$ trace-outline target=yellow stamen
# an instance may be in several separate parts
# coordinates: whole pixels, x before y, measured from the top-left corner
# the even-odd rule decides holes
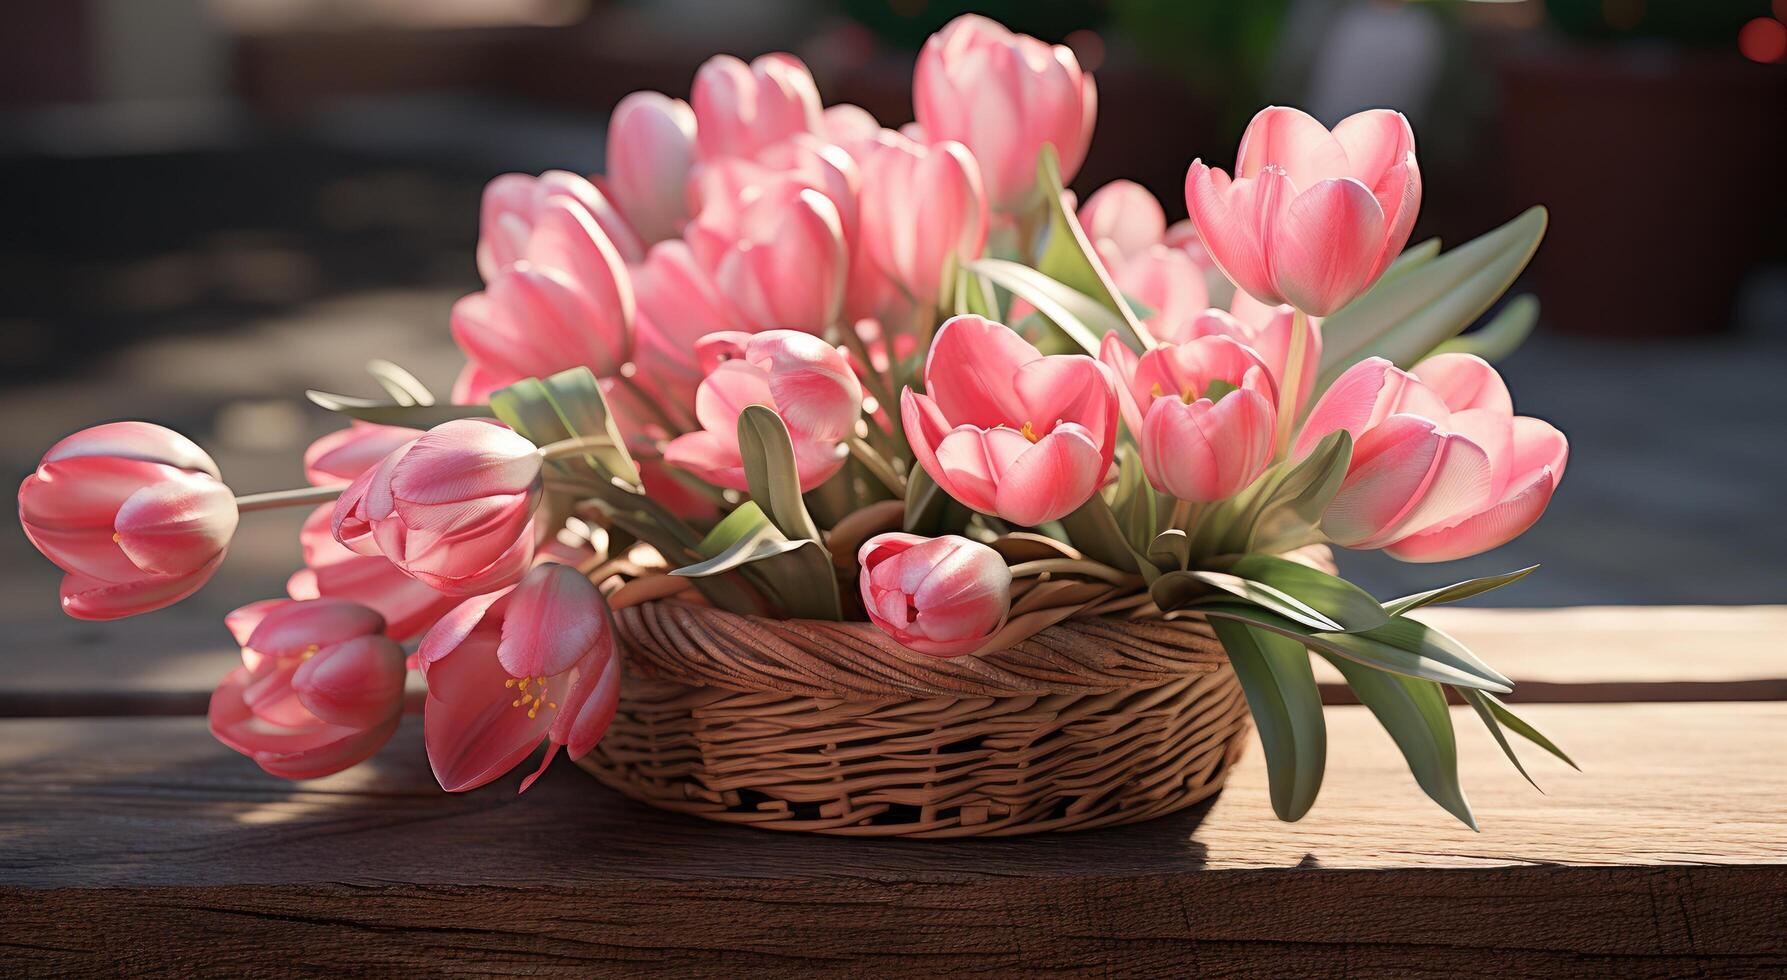
[[[1020,431],[1023,436],[1032,443],[1038,442],[1039,437],[1033,428],[1031,422],[1026,421]]]

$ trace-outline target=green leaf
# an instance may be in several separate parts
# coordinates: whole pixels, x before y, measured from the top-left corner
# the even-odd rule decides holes
[[[1315,527],[1344,480],[1352,458],[1353,442],[1351,434],[1344,429],[1326,435],[1302,460],[1283,464],[1263,478],[1266,484],[1252,493],[1248,504],[1232,522],[1222,541],[1224,552],[1278,551],[1273,540]]]
[[[1164,569],[1185,569],[1189,565],[1191,541],[1184,531],[1178,528],[1168,528],[1157,535],[1149,542],[1147,553],[1150,560]]]
[[[1057,151],[1053,145],[1045,144],[1038,156],[1038,185],[1042,188],[1049,211],[1049,228],[1045,246],[1034,267],[1043,275],[1092,300],[1116,316],[1118,321],[1113,328],[1123,342],[1138,354],[1154,346],[1154,342],[1122,296],[1100,260],[1074,214],[1067,210]]]
[[[769,522],[756,502],[747,499],[712,528],[695,549],[706,558],[713,558],[722,554],[740,540],[756,532]]]
[[[1498,698],[1484,691],[1482,699],[1493,716],[1500,724],[1531,742],[1578,771],[1580,767],[1565,752],[1528,722],[1516,715]]]
[[[636,489],[642,480],[593,373],[586,367],[578,367],[546,377],[525,379],[491,393],[490,410],[501,420],[539,446],[582,436],[604,436],[608,445],[591,447],[581,458],[556,460],[554,465],[574,474],[579,468],[601,480],[617,479]]]
[[[1213,620],[1230,619],[1291,638],[1317,651],[1349,659],[1369,667],[1446,684],[1506,693],[1511,687],[1504,677],[1485,667],[1465,650],[1465,658],[1457,653],[1463,649],[1456,641],[1432,631],[1451,644],[1428,638],[1427,633],[1392,629],[1409,620],[1392,620],[1389,625],[1369,632],[1350,633],[1313,630],[1291,619],[1251,604],[1217,599],[1198,600],[1186,609],[1206,616]]]
[[[1485,700],[1487,696],[1479,691],[1453,688],[1475,711],[1509,760],[1523,777],[1537,790],[1544,792],[1526,769],[1511,745],[1492,711]]]
[[[305,394],[312,403],[328,411],[371,423],[427,429],[451,420],[466,418],[493,417],[493,411],[486,405],[400,405],[313,389],[308,389]]]
[[[957,501],[941,488],[920,465],[914,465],[907,477],[907,490],[902,528],[905,532],[933,537],[945,534],[958,534],[965,529],[972,516],[972,511]]]
[[[957,315],[978,315],[994,321],[1002,321],[996,298],[989,282],[983,277],[964,268],[959,268],[956,273],[956,283],[954,311]]]
[[[1350,582],[1313,567],[1271,555],[1248,554],[1230,563],[1225,570],[1244,579],[1263,584],[1295,598],[1305,605],[1318,611],[1343,631],[1352,632],[1371,630],[1387,625],[1390,617],[1376,599]]]
[[[1394,617],[1383,627],[1357,634],[1412,652],[1418,652],[1466,671],[1478,677],[1494,681],[1499,689],[1504,693],[1512,687],[1513,682],[1473,653],[1462,643],[1436,627],[1404,617]]]
[[[367,363],[367,371],[387,392],[399,406],[431,406],[436,403],[432,392],[415,376],[395,363],[381,359],[375,359]]]
[[[1240,682],[1267,758],[1270,798],[1277,817],[1291,823],[1306,814],[1319,793],[1325,767],[1326,734],[1319,693],[1305,648],[1295,640],[1226,620],[1211,621]]]
[[[1441,343],[1458,334],[1499,298],[1527,264],[1544,233],[1548,215],[1543,207],[1533,207],[1506,224],[1450,252],[1420,263],[1381,284],[1323,321],[1323,355],[1315,395],[1319,395],[1346,368],[1367,356],[1382,356],[1407,369]]]
[[[1138,453],[1127,443],[1118,449],[1118,482],[1113,497],[1113,512],[1131,551],[1145,551],[1154,539],[1157,531],[1158,503],[1154,489],[1146,478]]]
[[[1090,297],[1029,267],[1002,259],[982,258],[968,264],[969,269],[1031,304],[1043,318],[1053,324],[1079,349],[1092,356],[1097,357],[1103,336],[1112,330],[1121,333],[1122,319]]]
[[[1472,332],[1455,337],[1438,345],[1432,353],[1460,352],[1474,354],[1492,362],[1497,362],[1512,354],[1526,339],[1536,325],[1539,313],[1539,301],[1529,293],[1514,298],[1485,325]]]
[[[1153,586],[1154,599],[1163,611],[1170,607],[1160,599],[1174,594],[1169,588],[1180,590],[1178,594],[1189,594],[1177,580],[1183,576],[1235,596],[1313,631],[1326,632],[1342,632],[1344,628],[1323,613],[1294,596],[1272,586],[1228,573],[1199,569],[1165,573]]]
[[[740,412],[737,423],[738,441],[751,498],[758,503],[770,520],[790,539],[803,539],[821,542],[822,538],[803,502],[797,463],[791,437],[783,420],[773,409],[762,405],[748,405]]]
[[[1093,559],[1123,571],[1135,572],[1139,570],[1137,557],[1126,543],[1126,538],[1113,512],[1101,495],[1096,492],[1082,505],[1060,521],[1074,547]]]
[[[809,539],[789,540],[769,521],[763,520],[733,541],[712,558],[674,570],[669,574],[695,579],[711,578],[731,572],[748,573],[749,580],[769,595],[787,618],[838,620],[842,618],[836,579],[829,554],[819,542]]]
[[[1441,252],[1441,240],[1436,237],[1427,239],[1416,245],[1407,247],[1391,264],[1380,277],[1376,285],[1381,285],[1432,260]]]
[[[1443,690],[1438,684],[1373,670],[1342,658],[1324,655],[1396,742],[1418,784],[1429,797],[1471,829],[1479,830],[1459,781],[1455,735]]]
[[[1538,564],[1511,572],[1467,580],[1450,585],[1388,601],[1383,604],[1384,611],[1391,617],[1400,616],[1418,608],[1429,605],[1454,602],[1493,590],[1518,581],[1537,569]]]

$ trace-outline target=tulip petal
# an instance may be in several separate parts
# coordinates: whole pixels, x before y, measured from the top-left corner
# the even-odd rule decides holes
[[[515,679],[502,668],[495,654],[495,636],[473,636],[446,656],[424,667],[429,692],[424,707],[424,737],[431,768],[444,791],[461,792],[477,788],[509,772],[545,740],[554,715],[546,711],[530,712],[526,705],[516,706]]]
[[[1383,209],[1368,187],[1353,178],[1326,179],[1298,193],[1272,228],[1269,246],[1274,280],[1286,301],[1312,316],[1326,316],[1341,308],[1368,286],[1385,237]]]
[[[1438,562],[1471,556],[1505,544],[1529,529],[1544,512],[1555,489],[1556,477],[1551,468],[1544,468],[1504,500],[1449,527],[1406,537],[1385,547],[1385,552],[1400,560],[1411,562]]]
[[[1449,411],[1458,412],[1473,409],[1482,409],[1510,416],[1513,410],[1512,399],[1503,380],[1493,366],[1477,355],[1459,352],[1451,352],[1428,357],[1417,364],[1411,373],[1442,399]]]
[[[143,487],[124,501],[115,518],[115,539],[119,547],[137,568],[152,574],[183,575],[202,567],[226,548],[238,523],[237,509],[231,489],[208,476],[180,476]]]
[[[535,567],[512,592],[502,625],[497,657],[505,670],[516,677],[550,677],[567,671],[603,638],[607,624],[602,598],[592,583],[575,569],[562,564],[548,563]]]
[[[220,553],[211,562],[190,574],[182,576],[147,575],[134,581],[120,582],[103,581],[74,573],[63,576],[60,592],[63,611],[71,617],[84,620],[103,621],[131,616],[167,607],[190,596],[206,583],[222,562],[224,556]]]
[[[1033,526],[1065,517],[1085,503],[1100,485],[1109,461],[1102,448],[1084,426],[1064,421],[1009,464],[998,478],[994,511],[1001,518],[1023,526]]]
[[[950,318],[938,329],[926,358],[924,375],[927,393],[945,418],[957,425],[967,424],[989,429],[1001,425],[1022,426],[1027,407],[1013,384],[1019,367],[1043,357],[1036,348],[1007,326],[979,316],[964,315]]]
[[[361,728],[375,726],[387,718],[401,713],[406,670],[404,652],[395,642],[381,635],[360,637],[325,647],[299,665],[290,680],[291,688],[304,708],[325,723]]]
[[[1254,176],[1272,167],[1284,170],[1298,187],[1307,188],[1320,181],[1349,174],[1348,156],[1341,143],[1318,121],[1301,110],[1292,107],[1270,106],[1257,113],[1244,132],[1238,151],[1235,172],[1237,179]]]

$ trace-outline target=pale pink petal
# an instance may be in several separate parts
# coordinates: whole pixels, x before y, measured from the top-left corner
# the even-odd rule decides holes
[[[565,672],[603,639],[607,621],[602,609],[603,600],[593,584],[574,568],[552,562],[535,567],[512,592],[502,624],[502,638],[496,654],[504,669],[516,677],[533,676],[548,677]]]
[[[1013,385],[1019,367],[1043,356],[1033,345],[1004,325],[979,316],[963,315],[945,321],[934,337],[925,364],[926,391],[942,413],[954,425],[968,424],[989,428],[1000,425],[1022,426],[1026,406]]]
[[[1343,178],[1321,181],[1297,194],[1273,228],[1269,245],[1274,281],[1285,300],[1312,316],[1326,316],[1343,307],[1368,286],[1385,238],[1383,209],[1367,187],[1356,180]]]
[[[118,546],[137,567],[152,574],[184,575],[203,567],[227,547],[236,528],[239,516],[231,489],[207,476],[182,476],[143,487],[124,501],[115,518],[116,539]]]
[[[1443,400],[1450,411],[1456,412],[1472,409],[1483,409],[1511,416],[1513,410],[1512,399],[1504,382],[1493,366],[1477,355],[1455,352],[1428,357],[1416,365],[1411,373]]]
[[[291,679],[291,686],[304,707],[325,723],[355,727],[371,727],[401,712],[406,671],[404,651],[395,642],[381,635],[360,637],[323,648],[300,664]]]
[[[1059,425],[1009,464],[1001,475],[997,486],[994,511],[1002,519],[1024,526],[1033,526],[1065,517],[1084,504],[1100,486],[1110,461],[1103,448],[1083,426],[1069,422]]]
[[[1411,562],[1432,562],[1454,560],[1487,551],[1510,541],[1530,528],[1544,512],[1555,489],[1557,475],[1548,468],[1541,470],[1504,500],[1449,527],[1406,537],[1385,547],[1385,552],[1398,559]]]

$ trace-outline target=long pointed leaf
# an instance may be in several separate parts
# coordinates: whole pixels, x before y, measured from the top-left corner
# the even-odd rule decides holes
[[[1095,301],[1119,319],[1114,328],[1120,339],[1138,354],[1154,346],[1154,341],[1119,291],[1074,214],[1067,207],[1056,148],[1046,143],[1038,157],[1038,181],[1047,199],[1049,210],[1049,229],[1046,242],[1035,266],[1040,273]]]
[[[1550,739],[1532,725],[1513,713],[1500,699],[1485,693],[1484,700],[1497,721],[1503,725],[1580,772],[1580,766]]]
[[[1474,710],[1509,760],[1523,777],[1538,791],[1544,792],[1526,769],[1502,729],[1493,712],[1489,707],[1482,692],[1465,689],[1453,688]]]
[[[1403,615],[1415,609],[1428,605],[1454,602],[1493,590],[1518,581],[1537,569],[1537,564],[1513,572],[1467,580],[1431,590],[1387,601],[1383,604],[1384,612],[1393,617]]]
[[[464,418],[490,418],[494,414],[487,405],[399,405],[309,388],[305,393],[308,400],[324,410],[372,423],[428,429],[447,421]]]
[[[382,359],[374,359],[366,365],[367,370],[373,377],[399,405],[412,406],[431,406],[436,403],[432,391],[411,373],[393,362]]]
[[[1533,295],[1524,294],[1514,298],[1485,325],[1470,333],[1455,337],[1438,345],[1432,353],[1460,352],[1474,354],[1492,362],[1499,362],[1513,353],[1526,339],[1537,324],[1539,313],[1539,302]]]
[[[1377,671],[1338,657],[1324,655],[1396,742],[1418,784],[1428,796],[1471,829],[1479,830],[1459,781],[1455,735],[1443,690],[1437,683]]]
[[[1104,334],[1123,328],[1123,320],[1092,298],[1034,269],[1008,260],[985,258],[969,263],[969,269],[1031,304],[1043,318],[1055,325],[1073,344],[1089,355],[1096,357]]]
[[[1235,622],[1215,620],[1211,623],[1241,684],[1267,759],[1270,799],[1277,817],[1290,823],[1307,814],[1319,792],[1325,768],[1326,734],[1319,693],[1305,648],[1296,641]]]
[[[539,446],[580,436],[606,437],[607,445],[593,446],[577,460],[561,459],[554,464],[571,473],[579,469],[602,480],[619,479],[630,487],[639,488],[641,478],[595,377],[587,367],[578,367],[543,378],[527,378],[491,393],[490,409],[497,417]]]
[[[1314,631],[1290,619],[1250,604],[1218,600],[1203,600],[1186,607],[1187,611],[1203,614],[1213,620],[1230,619],[1286,636],[1320,652],[1342,657],[1377,669],[1447,684],[1506,693],[1512,687],[1492,671],[1486,674],[1455,656],[1450,650],[1417,642],[1414,649],[1407,649],[1373,635],[1383,630],[1360,633],[1345,633]],[[1408,636],[1398,636],[1402,642],[1408,642]]]
[[[1352,632],[1371,630],[1387,625],[1390,618],[1374,598],[1350,582],[1313,567],[1271,555],[1250,554],[1237,559],[1225,569],[1230,573],[1271,587],[1289,595],[1319,612],[1343,631]]]
[[[1185,571],[1173,571],[1163,574],[1154,584],[1150,592],[1163,612],[1180,607],[1173,600],[1194,599],[1199,597],[1198,591],[1187,586],[1187,579],[1222,591],[1289,620],[1309,630],[1322,632],[1343,631],[1343,627],[1318,610],[1297,598],[1269,585],[1231,574],[1200,569]]]
[[[790,539],[822,540],[819,530],[807,510],[802,498],[798,468],[790,434],[784,421],[774,410],[762,405],[749,405],[740,412],[737,424],[738,440],[751,498],[759,504],[765,514]]]

